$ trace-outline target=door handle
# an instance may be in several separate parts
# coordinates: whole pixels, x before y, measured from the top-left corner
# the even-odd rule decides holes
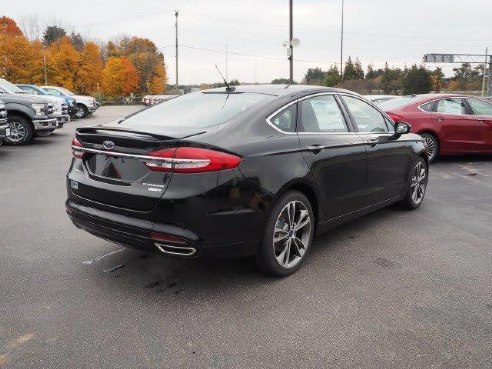
[[[445,118],[443,117],[439,117],[437,118],[438,122],[441,122],[445,120]]]
[[[311,151],[315,153],[318,153],[325,148],[323,145],[319,144],[315,144],[311,145],[308,145],[307,148],[310,152]]]
[[[373,146],[372,147],[376,146],[379,143],[379,139],[377,138],[373,139],[368,139],[368,141],[367,141],[369,145]]]

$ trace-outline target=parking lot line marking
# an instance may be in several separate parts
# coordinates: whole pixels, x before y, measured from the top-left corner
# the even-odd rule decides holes
[[[120,249],[115,251],[114,251],[96,258],[86,261],[81,262],[84,264],[88,264],[89,265],[95,262],[97,262],[106,257],[123,251],[126,249]]]

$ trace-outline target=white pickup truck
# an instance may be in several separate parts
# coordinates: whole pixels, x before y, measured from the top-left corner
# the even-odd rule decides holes
[[[68,96],[74,98],[77,104],[77,110],[74,115],[75,118],[84,118],[93,113],[97,110],[98,106],[95,98],[90,96],[81,95],[77,95],[70,91],[62,87],[52,86],[42,86],[40,87],[49,94],[53,96],[64,97]]]

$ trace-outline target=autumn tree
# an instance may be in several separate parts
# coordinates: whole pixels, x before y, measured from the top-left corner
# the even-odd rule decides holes
[[[23,34],[20,28],[18,27],[16,22],[11,18],[5,16],[1,16],[3,17],[0,17],[0,33],[1,35],[12,36],[23,36]]]
[[[109,57],[103,70],[102,75],[102,85],[104,93],[108,96],[113,98],[127,96],[137,91],[139,84],[139,78],[137,70],[131,61],[125,57]]]
[[[72,32],[70,35],[70,39],[72,44],[77,51],[81,52],[84,50],[84,46],[85,42],[83,38],[80,34],[81,33],[76,33]]]
[[[86,42],[81,53],[75,81],[75,89],[84,94],[94,94],[97,90],[97,86],[100,82],[102,77],[102,72],[103,66],[98,45],[93,42]]]
[[[54,42],[49,48],[47,54],[47,62],[48,76],[50,83],[62,86],[68,89],[75,89],[76,85],[77,73],[80,63],[80,55],[72,44],[69,37],[65,36]]]
[[[0,20],[0,27],[2,31],[0,33],[0,76],[16,83],[33,83],[38,81],[37,77],[42,68],[42,49],[40,43],[35,41],[31,42],[25,38],[15,22],[11,19],[3,16]]]
[[[431,73],[432,89],[435,92],[441,92],[441,90],[443,86],[444,73],[443,73],[441,68],[438,67]]]

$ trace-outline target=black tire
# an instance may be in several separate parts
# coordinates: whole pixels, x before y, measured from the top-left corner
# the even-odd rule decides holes
[[[411,167],[409,175],[408,184],[408,188],[404,198],[400,203],[403,208],[411,210],[419,208],[422,204],[424,199],[428,181],[429,171],[428,166],[423,158],[419,157],[414,161]],[[422,179],[422,172],[424,176]]]
[[[438,157],[440,148],[439,141],[435,135],[428,133],[427,133],[420,134],[424,140],[425,141],[428,148],[429,155],[428,159],[430,163],[435,161]]]
[[[292,274],[298,270],[304,261],[311,247],[315,229],[314,225],[315,219],[311,205],[308,199],[302,193],[295,191],[289,191],[279,198],[272,210],[268,219],[261,244],[256,256],[256,261],[259,269],[268,274],[279,277],[284,277]],[[293,221],[290,222],[286,221],[290,209],[294,209],[293,214]],[[274,234],[279,239],[274,242]]]
[[[11,129],[11,134],[9,137],[5,138],[5,142],[9,145],[18,146],[25,145],[31,142],[34,138],[34,128],[31,121],[24,117],[19,115],[8,115],[8,122]]]
[[[80,119],[86,118],[89,113],[88,110],[86,106],[82,104],[77,104],[78,111],[73,115],[77,118]]]

